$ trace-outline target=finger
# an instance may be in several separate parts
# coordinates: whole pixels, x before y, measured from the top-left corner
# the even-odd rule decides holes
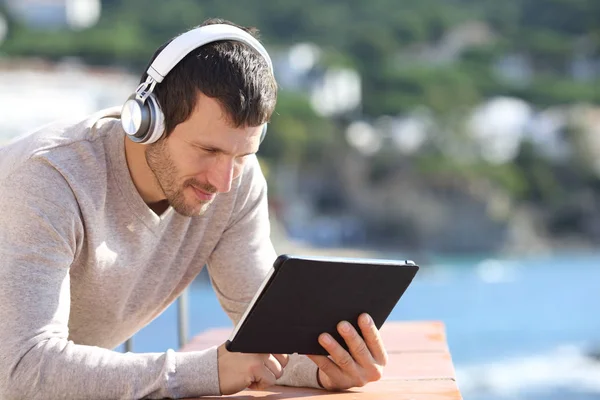
[[[264,357],[263,362],[258,362],[252,371],[252,382],[248,389],[264,390],[274,385],[277,379],[273,371],[267,365],[268,362],[270,362],[268,357]]]
[[[253,383],[247,388],[254,390],[265,390],[275,385],[276,381],[275,377],[270,370],[264,366],[259,373],[255,374]]]
[[[324,333],[319,336],[319,341],[320,343],[330,355],[331,359],[344,373],[352,376],[356,376],[358,371],[358,367],[355,361],[348,351],[345,350],[331,335]]]
[[[386,366],[387,361],[387,353],[379,331],[370,316],[366,313],[359,316],[359,324],[365,343],[369,350],[372,357],[378,365]]]
[[[313,361],[317,366],[320,369],[325,373],[331,377],[342,373],[340,369],[329,357],[320,355],[307,355],[307,357]]]
[[[279,379],[283,374],[283,367],[279,361],[274,355],[270,354],[263,361],[264,366],[269,370],[276,379]]]
[[[285,354],[274,354],[274,356],[279,362],[283,368],[285,368],[289,361],[289,355]]]
[[[330,382],[337,382],[339,386],[339,384],[344,381],[344,374],[340,367],[333,362],[329,357],[320,355],[307,355],[308,358],[313,361],[322,372],[328,376]],[[324,385],[326,389],[331,389],[331,388]],[[320,383],[325,384],[325,381]]]
[[[358,333],[354,327],[348,321],[343,321],[338,324],[338,331],[344,339],[353,358],[360,366],[365,367],[372,365],[375,363],[370,351],[362,337]]]

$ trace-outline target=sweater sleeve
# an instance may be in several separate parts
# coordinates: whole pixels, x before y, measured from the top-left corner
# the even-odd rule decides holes
[[[0,292],[0,399],[48,399],[69,398],[86,399],[175,398],[219,394],[216,347],[201,352],[179,353],[170,350],[164,353],[125,354],[98,347],[77,344],[69,339],[70,288],[69,269],[74,259],[80,251],[84,230],[76,200],[65,179],[50,165],[42,161],[30,160],[0,183]]]
[[[268,207],[267,184],[256,158],[252,158],[240,179],[234,210],[229,223],[207,265],[213,287],[222,306],[234,324],[238,322],[273,264],[277,256],[270,238],[270,227]],[[283,375],[277,382],[281,385],[319,388],[317,381],[317,367],[308,357],[300,355],[292,355]]]

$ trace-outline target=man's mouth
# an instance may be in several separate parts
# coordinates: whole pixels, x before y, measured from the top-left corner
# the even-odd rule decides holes
[[[196,196],[199,200],[203,202],[207,202],[213,200],[216,194],[207,192],[194,186],[191,186]]]

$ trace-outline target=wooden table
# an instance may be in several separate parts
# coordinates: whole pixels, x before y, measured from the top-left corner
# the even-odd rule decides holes
[[[457,385],[454,368],[448,347],[443,323],[435,321],[424,321],[422,322],[386,322],[380,331],[389,356],[388,364],[380,381],[370,383],[363,387],[341,392],[331,392],[315,389],[276,386],[267,391],[246,390],[231,396],[221,396],[239,399],[249,399],[262,398],[267,400],[301,398],[306,400],[323,399],[331,400],[354,399],[358,400],[377,399],[412,400],[463,400]],[[198,350],[222,343],[228,338],[231,329],[210,329],[193,338],[181,351]]]

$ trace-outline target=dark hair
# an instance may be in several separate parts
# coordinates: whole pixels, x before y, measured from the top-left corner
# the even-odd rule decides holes
[[[277,96],[277,85],[266,61],[259,53],[243,42],[224,40],[210,43],[194,50],[184,57],[153,90],[165,117],[165,132],[168,136],[177,125],[187,120],[191,114],[196,104],[198,91],[209,97],[216,99],[221,105],[233,127],[250,126],[258,126],[269,121],[275,107]],[[214,24],[229,24],[243,29],[258,39],[258,30],[254,28],[242,27],[224,19],[208,19],[199,26]],[[145,70],[172,39],[156,50]],[[148,74],[144,73],[139,83],[146,81]]]

